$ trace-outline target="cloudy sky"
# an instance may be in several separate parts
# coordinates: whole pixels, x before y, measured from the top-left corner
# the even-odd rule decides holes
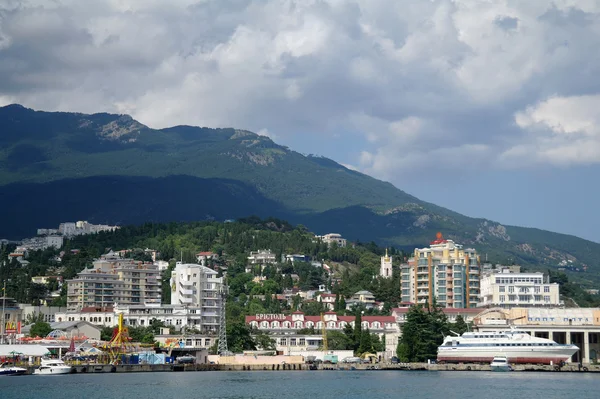
[[[600,149],[600,1],[594,0],[430,0],[85,0],[0,0],[0,105],[15,103],[42,110],[128,113],[146,125],[157,128],[178,124],[239,127],[259,132],[299,152],[323,155],[393,184],[411,194],[468,215],[573,234],[599,242]]]

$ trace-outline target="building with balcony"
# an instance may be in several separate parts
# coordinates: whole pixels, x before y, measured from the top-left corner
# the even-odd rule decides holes
[[[413,255],[406,264],[401,265],[401,292],[402,302],[431,305],[435,300],[439,306],[446,308],[464,308],[477,307],[479,302],[480,286],[480,259],[475,249],[467,249],[451,240],[444,239],[441,233],[438,233],[436,240],[432,241],[430,247],[415,250]]]
[[[252,265],[261,265],[272,264],[277,262],[276,255],[269,249],[267,250],[250,251],[250,256],[248,256],[248,262]]]
[[[499,307],[503,308],[520,307],[535,307],[539,306],[552,307],[556,307],[563,304],[560,300],[559,287],[558,283],[552,283],[546,282],[543,273],[520,273],[518,269],[514,266],[508,267],[499,266],[491,270],[486,268],[481,278],[481,289],[479,306],[484,307]]]
[[[161,304],[160,273],[157,266],[151,263],[140,262],[129,259],[121,259],[113,253],[109,253],[93,263],[93,267],[82,271],[73,279],[67,281],[68,286],[67,295],[67,311],[78,311],[87,307],[102,308],[111,307],[115,304],[128,305]]]
[[[187,307],[189,312],[188,319],[192,321],[187,323],[202,331],[218,330],[222,297],[222,291],[225,289],[222,277],[217,277],[218,273],[208,267],[196,264],[188,264],[178,263],[172,273],[170,282],[171,286],[171,305],[183,307]],[[179,325],[173,324],[176,328]]]

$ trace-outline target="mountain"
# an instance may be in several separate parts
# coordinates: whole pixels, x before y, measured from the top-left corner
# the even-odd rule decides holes
[[[536,229],[507,226],[488,220],[470,218],[418,199],[387,183],[349,169],[327,158],[303,155],[275,143],[270,139],[245,130],[179,126],[159,130],[149,128],[126,115],[49,112],[34,111],[19,105],[9,105],[0,110],[0,237],[19,238],[33,235],[37,227],[52,227],[65,220],[87,220],[91,222],[127,224],[154,221],[213,219],[231,219],[250,215],[273,216],[303,224],[316,233],[339,232],[351,240],[372,241],[408,250],[427,245],[438,230],[457,242],[473,247],[493,261],[522,263],[532,269],[544,270],[565,262],[574,268],[587,266],[587,272],[573,274],[586,280],[600,281],[600,244],[575,237]]]

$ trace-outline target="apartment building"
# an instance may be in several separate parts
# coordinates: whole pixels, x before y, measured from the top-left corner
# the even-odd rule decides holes
[[[151,263],[140,262],[129,259],[122,259],[113,253],[109,253],[93,263],[93,268],[81,271],[73,280],[68,280],[67,311],[78,311],[84,308],[92,307],[101,308],[111,307],[115,304],[128,305],[161,304],[160,272],[157,266]]]
[[[513,266],[509,267],[502,266],[498,266],[490,270],[486,268],[481,278],[481,290],[479,306],[484,307],[499,307],[503,308],[522,307],[535,307],[539,306],[552,307],[556,307],[563,304],[560,300],[559,285],[555,283],[549,283],[544,277],[543,273],[521,273],[518,267]]]
[[[221,304],[221,298],[222,292],[226,289],[222,277],[217,277],[218,273],[208,267],[196,264],[188,264],[178,263],[172,273],[170,282],[171,286],[171,305],[176,306],[185,306],[194,312],[187,316],[194,321],[192,323],[196,329],[204,331],[217,329],[219,323]],[[197,315],[196,319],[191,315]]]
[[[442,234],[438,233],[436,239],[430,243],[430,247],[415,250],[413,255],[406,264],[401,265],[401,286],[402,302],[420,304],[433,304],[434,299],[439,306],[446,308],[469,308],[478,306],[480,290],[480,259],[475,249],[467,249],[451,240],[444,239]]]

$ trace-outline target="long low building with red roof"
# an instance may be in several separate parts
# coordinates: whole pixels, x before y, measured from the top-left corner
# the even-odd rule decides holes
[[[277,343],[277,350],[286,353],[290,351],[303,351],[316,350],[322,341],[319,336],[324,322],[326,330],[342,331],[348,323],[354,328],[356,316],[339,316],[333,311],[324,313],[322,321],[321,316],[309,316],[298,310],[290,315],[278,314],[258,314],[246,317],[246,324],[257,330],[270,333]],[[400,329],[395,316],[362,316],[361,327],[367,329],[385,339],[386,346],[385,353],[386,358],[394,357],[400,334]],[[317,333],[312,341],[314,345],[310,345],[305,335],[299,335],[298,330],[314,328]]]

